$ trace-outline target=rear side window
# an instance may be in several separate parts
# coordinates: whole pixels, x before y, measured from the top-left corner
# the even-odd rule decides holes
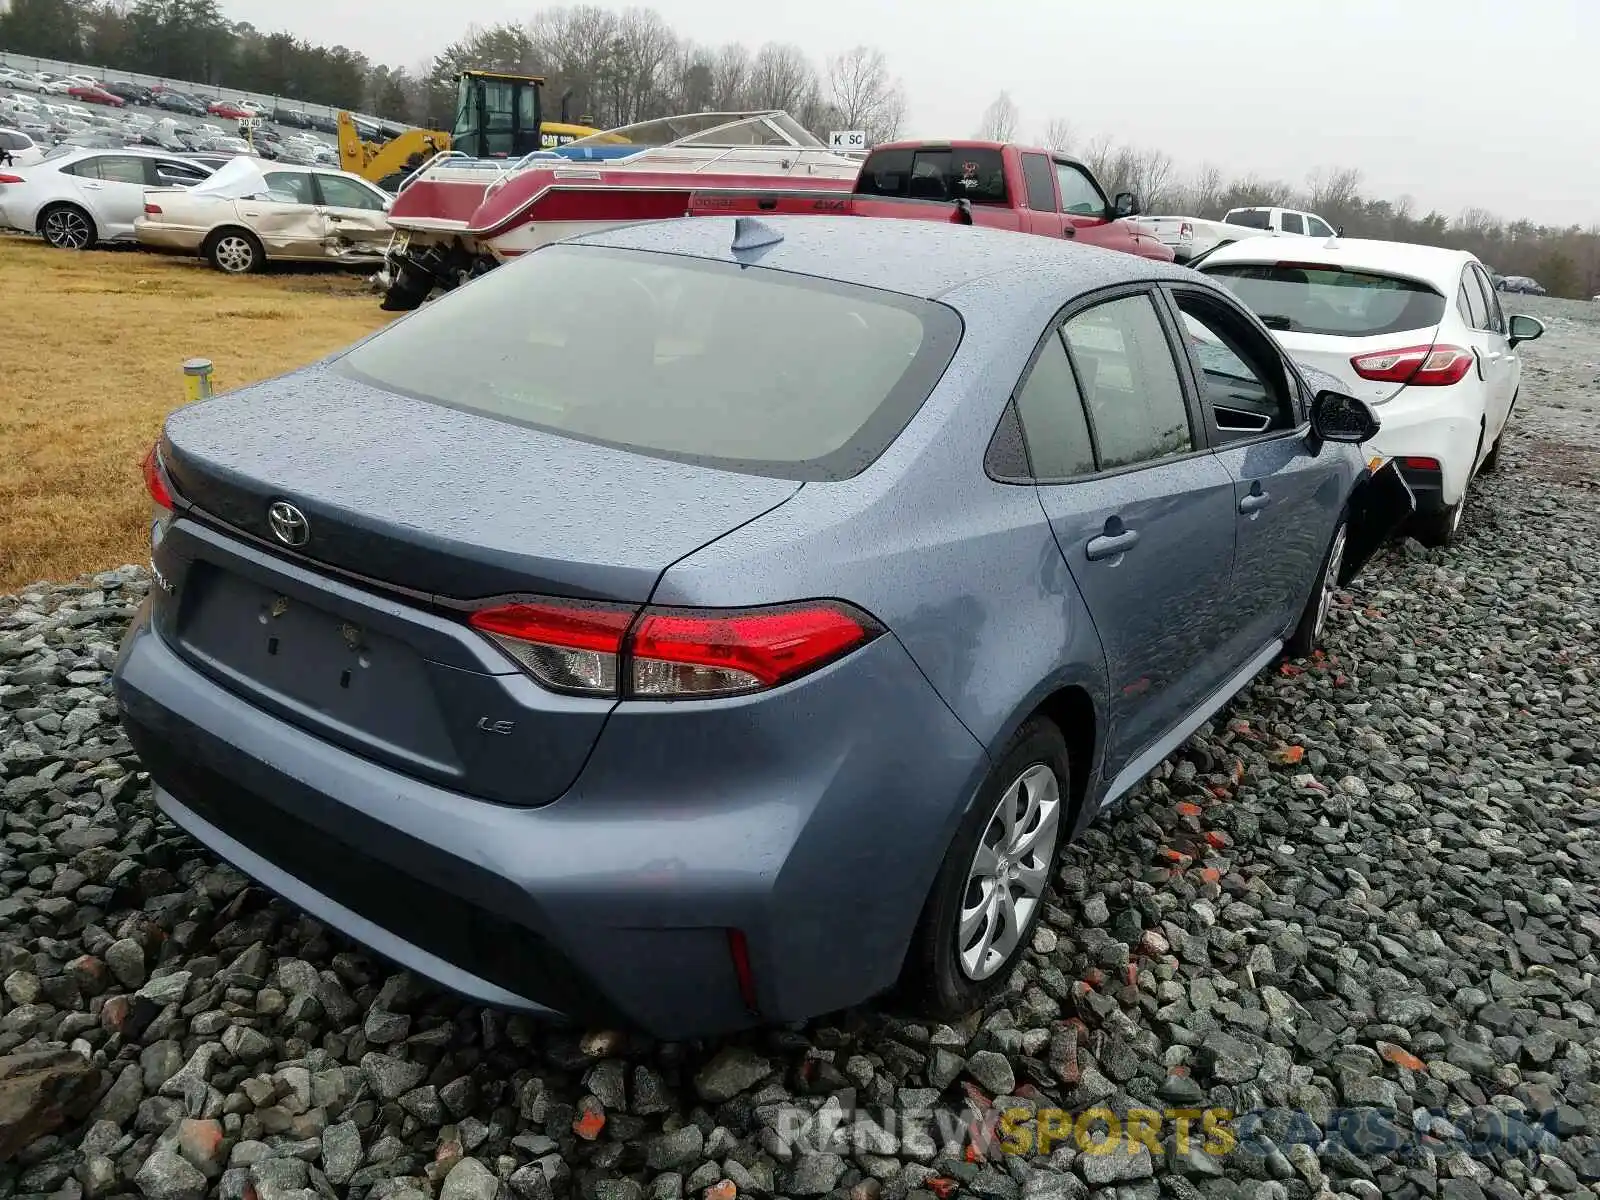
[[[1099,468],[1108,470],[1166,458],[1194,450],[1195,444],[1180,378],[1171,347],[1150,295],[1140,294],[1103,303],[1068,320],[1062,330],[1089,414]]]
[[[1294,213],[1285,213],[1282,217],[1282,231],[1291,234],[1302,234],[1306,231],[1301,215]]]
[[[1457,308],[1463,318],[1472,329],[1485,330],[1489,328],[1489,319],[1486,301],[1477,283],[1472,271],[1469,267],[1463,270],[1461,282],[1458,292]]]
[[[953,149],[907,148],[878,151],[868,156],[856,185],[857,195],[944,201],[966,198],[973,203],[1009,204],[1001,151],[987,148],[957,148]]]
[[[1270,227],[1270,213],[1265,210],[1237,210],[1227,214],[1224,218],[1224,223],[1240,226],[1261,229],[1266,229]]]
[[[961,335],[959,316],[934,302],[782,272],[671,255],[600,247],[556,245],[493,272],[377,334],[338,360],[337,370],[383,387],[450,407],[648,455],[797,480],[839,480],[861,472],[889,446],[917,411],[948,364]]]
[[[1017,408],[1021,419],[1033,476],[1040,480],[1063,480],[1097,471],[1092,440],[1085,415],[1083,400],[1059,332],[1053,332],[1046,340],[1030,374],[1017,395]]]
[[[279,171],[265,173],[263,178],[267,185],[269,198],[280,203],[311,205],[316,203],[313,181],[308,173]]]
[[[1202,272],[1226,287],[1272,330],[1332,336],[1365,337],[1430,328],[1438,324],[1445,312],[1446,298],[1424,283],[1398,277],[1313,264],[1277,263],[1273,264],[1222,264],[1202,268]]]

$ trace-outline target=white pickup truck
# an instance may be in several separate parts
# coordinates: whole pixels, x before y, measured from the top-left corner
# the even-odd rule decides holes
[[[1189,263],[1218,247],[1247,237],[1266,236],[1310,236],[1324,238],[1336,236],[1338,230],[1316,214],[1275,207],[1246,207],[1229,210],[1220,222],[1184,216],[1143,216],[1135,218],[1140,226],[1174,251],[1176,262]]]

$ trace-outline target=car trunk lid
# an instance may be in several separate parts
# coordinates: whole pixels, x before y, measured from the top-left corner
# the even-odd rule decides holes
[[[169,419],[159,452],[182,511],[155,549],[157,628],[190,662],[216,682],[271,713],[377,763],[476,796],[517,804],[548,803],[571,786],[615,701],[560,695],[541,688],[465,619],[486,598],[545,594],[643,604],[669,564],[788,500],[800,484],[637,455],[417,400],[327,374],[319,368],[180,410]],[[270,506],[292,504],[303,525],[270,520]]]
[[[213,517],[271,546],[287,548],[270,523],[268,509],[277,500],[294,505],[306,518],[309,536],[292,550],[300,557],[414,592],[464,599],[543,590],[567,596],[643,602],[666,565],[786,500],[800,486],[793,481],[738,473],[628,452],[388,392],[321,369],[267,382],[178,412],[168,419],[163,457],[180,495]]]

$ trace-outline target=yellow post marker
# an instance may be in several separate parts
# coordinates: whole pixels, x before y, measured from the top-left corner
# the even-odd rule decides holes
[[[213,365],[210,360],[203,358],[193,358],[183,364],[184,381],[187,401],[191,403],[208,398],[212,395],[212,379]]]

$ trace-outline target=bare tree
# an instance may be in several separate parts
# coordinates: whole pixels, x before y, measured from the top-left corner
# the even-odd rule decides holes
[[[1310,210],[1337,224],[1362,210],[1360,193],[1361,172],[1354,168],[1319,168],[1308,175],[1306,200]]]
[[[1011,140],[1015,135],[1019,119],[1018,109],[1007,91],[1001,91],[994,101],[986,108],[975,136],[980,139],[1003,142]]]
[[[751,65],[749,50],[743,44],[731,43],[717,51],[711,65],[712,104],[719,110],[727,111],[741,110],[751,105],[750,97]]]
[[[756,108],[787,110],[803,121],[800,112],[817,105],[820,89],[815,69],[799,47],[791,44],[767,43],[756,54],[750,73],[750,98]]]
[[[610,71],[614,113],[618,123],[629,123],[645,119],[663,85],[662,72],[677,50],[677,37],[658,13],[653,10],[634,8],[623,12],[614,43]]]
[[[827,65],[827,86],[833,116],[843,128],[864,130],[872,142],[892,140],[898,133],[904,117],[905,99],[902,86],[890,77],[886,58],[881,50],[861,45],[831,58]]]
[[[1076,140],[1076,136],[1070,123],[1065,118],[1051,117],[1045,126],[1044,143],[1046,147],[1057,152],[1066,153],[1072,148]]]

